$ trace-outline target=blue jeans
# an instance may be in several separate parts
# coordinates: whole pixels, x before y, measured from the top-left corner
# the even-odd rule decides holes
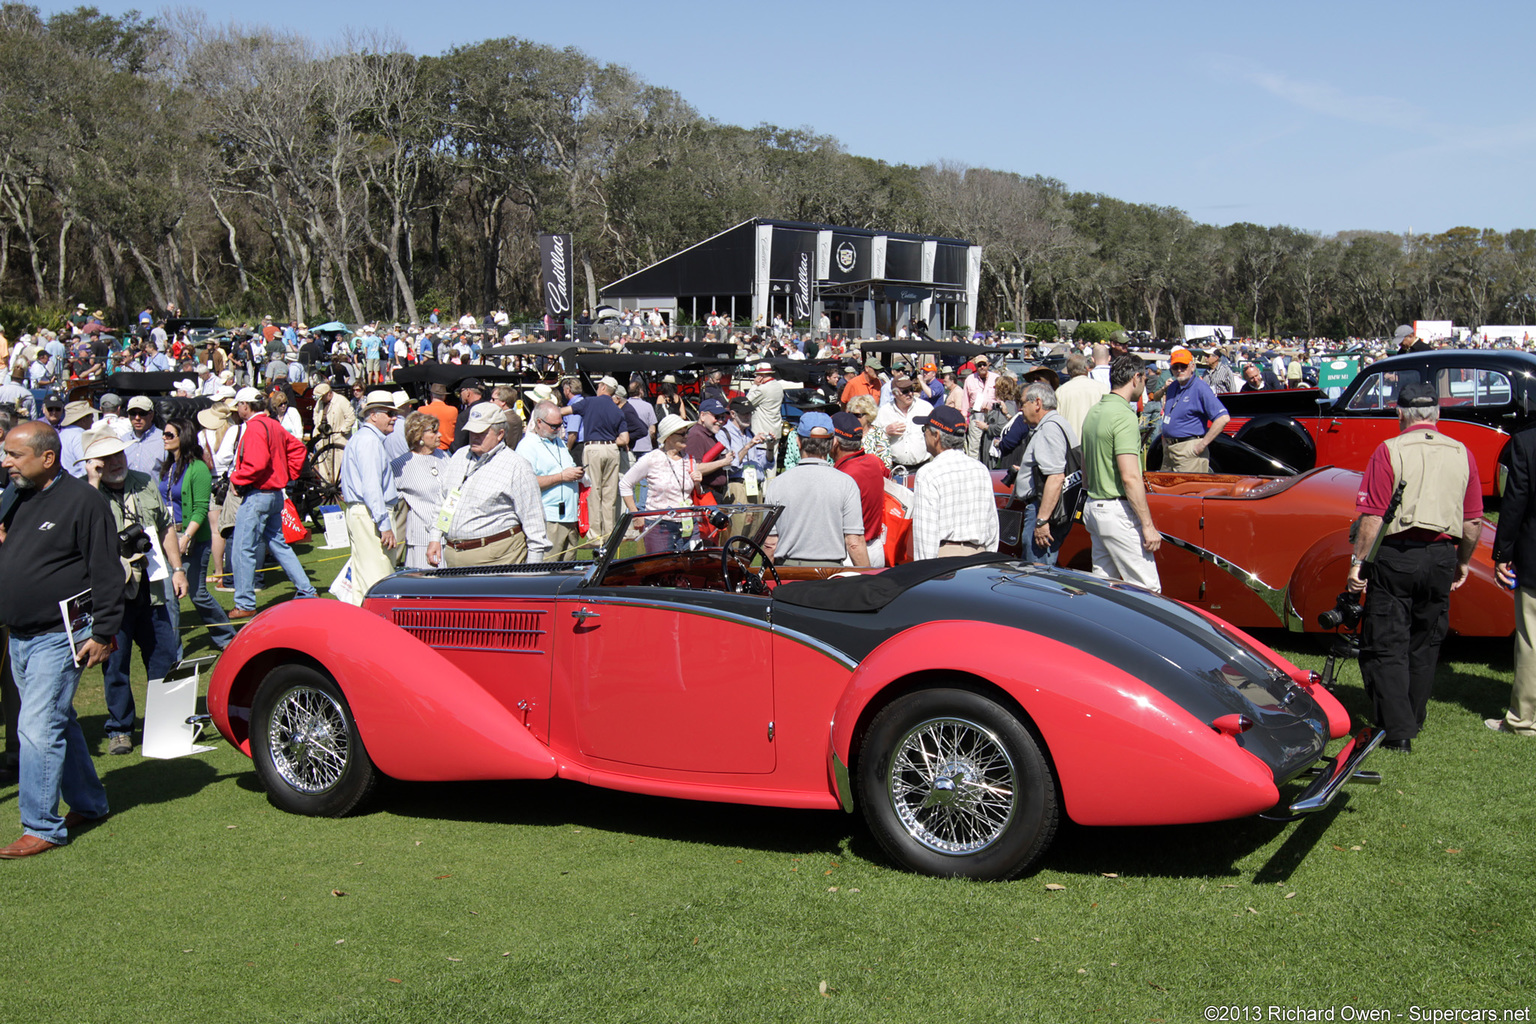
[[[1059,550],[1067,534],[1071,528],[1071,524],[1061,530],[1059,537],[1054,535],[1050,547],[1042,548],[1035,543],[1034,532],[1037,524],[1038,502],[1034,501],[1027,506],[1021,530],[1022,561],[1033,564],[1057,565]]]
[[[24,832],[53,843],[63,844],[69,839],[59,809],[61,795],[73,810],[92,819],[109,813],[106,793],[98,777],[72,703],[82,671],[72,663],[68,636],[63,631],[24,638],[11,635],[9,646],[12,668],[21,696],[19,727],[21,742],[18,803]],[[75,635],[76,644],[82,644],[92,636],[88,626]]]
[[[206,582],[211,552],[211,542],[202,539],[189,547],[184,563],[187,567],[191,601],[208,631],[210,639],[214,646],[221,651],[234,639],[235,631],[222,607],[207,589]]]
[[[145,588],[162,586],[159,582],[142,581],[140,596],[125,603],[123,624],[116,638],[117,649],[110,654],[103,667],[103,678],[108,715],[105,730],[108,735],[133,732],[136,716],[135,703],[129,680],[133,646],[138,645],[148,680],[164,678],[180,659],[180,643],[168,606],[151,604]]]
[[[281,489],[254,491],[244,497],[237,512],[233,541],[235,608],[245,610],[255,610],[255,575],[260,563],[263,546],[271,552],[296,588],[298,598],[313,598],[318,596],[297,557],[282,536],[281,515],[285,494]]]

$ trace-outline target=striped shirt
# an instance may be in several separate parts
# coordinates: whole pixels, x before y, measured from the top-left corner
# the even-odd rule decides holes
[[[987,550],[997,550],[999,537],[998,520],[991,475],[986,466],[955,448],[941,452],[917,473],[912,509],[913,558],[918,559],[937,558],[940,545],[947,542],[976,544]]]

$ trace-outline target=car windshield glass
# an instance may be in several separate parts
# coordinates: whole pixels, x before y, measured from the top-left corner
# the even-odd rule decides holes
[[[1348,409],[1353,411],[1395,410],[1398,392],[1404,385],[1421,382],[1419,372],[1410,368],[1390,372],[1372,373],[1349,401]]]
[[[745,505],[695,506],[624,514],[607,542],[603,554],[604,567],[594,577],[601,580],[609,563],[638,556],[691,551],[718,550],[734,537],[744,537],[759,545],[766,539],[768,530],[777,517],[780,506]]]

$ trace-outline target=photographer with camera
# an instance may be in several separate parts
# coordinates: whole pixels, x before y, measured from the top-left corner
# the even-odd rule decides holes
[[[89,433],[83,443],[87,479],[105,496],[113,514],[126,581],[124,615],[116,639],[117,646],[105,662],[103,677],[108,713],[106,725],[109,755],[123,755],[132,752],[136,710],[129,679],[131,651],[136,643],[149,680],[163,678],[182,656],[176,618],[161,580],[168,571],[176,601],[188,595],[187,574],[182,565],[179,537],[170,511],[163,502],[156,481],[147,474],[128,468],[124,442],[109,430]]]
[[[87,485],[62,470],[58,435],[49,425],[28,421],[9,431],[4,438],[4,464],[11,482],[0,502],[0,577],[10,584],[0,588],[0,622],[9,628],[8,652],[20,694],[19,732],[22,738],[17,802],[25,835],[0,851],[0,859],[16,859],[46,852],[68,842],[71,832],[108,816],[108,803],[72,705],[82,669],[105,662],[123,615],[123,575],[108,509],[92,495]],[[67,634],[59,602],[89,590],[92,615]],[[61,796],[71,806],[67,816],[58,814]]]
[[[1400,434],[1379,444],[1367,464],[1357,502],[1359,519],[1347,587],[1352,594],[1364,592],[1360,662],[1365,688],[1374,708],[1376,725],[1384,732],[1382,747],[1407,753],[1424,724],[1441,643],[1448,629],[1449,594],[1465,581],[1481,530],[1482,492],[1476,464],[1464,445],[1438,431],[1438,400],[1432,385],[1414,383],[1402,386],[1397,398]]]

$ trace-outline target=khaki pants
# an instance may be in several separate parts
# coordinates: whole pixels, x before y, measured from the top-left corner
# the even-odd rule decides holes
[[[606,541],[615,524],[615,511],[618,499],[619,449],[613,444],[589,443],[583,448],[583,463],[591,477],[591,488],[588,498],[589,534],[598,545]]]
[[[574,559],[580,542],[578,524],[574,522],[566,523],[546,521],[546,531],[552,546],[550,551],[546,557],[546,561],[564,561]]]
[[[1536,735],[1536,591],[1522,586],[1516,591],[1516,623],[1514,657],[1514,677],[1509,706],[1505,716],[1506,727],[1513,732],[1529,736]]]
[[[1125,580],[1160,593],[1160,579],[1154,554],[1145,549],[1140,522],[1127,499],[1088,500],[1084,510],[1083,522],[1092,539],[1092,571],[1095,576]]]
[[[444,559],[448,567],[460,567],[515,564],[527,562],[527,544],[525,535],[521,530],[509,537],[487,545],[464,551],[455,550],[444,543],[443,548]]]
[[[405,508],[404,503],[397,503],[391,510],[391,528],[395,532],[396,546],[387,551],[383,548],[379,532],[374,524],[366,506],[360,503],[352,503],[347,506],[344,517],[352,552],[353,577],[358,605],[372,586],[395,571],[404,552]]]
[[[1164,455],[1162,472],[1185,472],[1210,473],[1209,459],[1207,455],[1196,450],[1201,438],[1195,438],[1177,442],[1171,442],[1164,438],[1163,443]]]

